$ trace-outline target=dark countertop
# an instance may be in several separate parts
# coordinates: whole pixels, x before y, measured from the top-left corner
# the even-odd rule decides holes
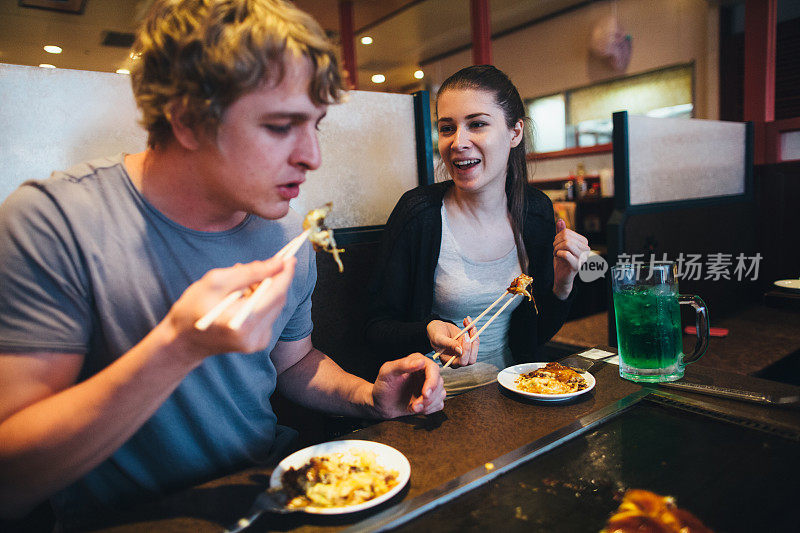
[[[697,361],[696,365],[741,374],[749,374],[759,371],[785,357],[800,350],[800,311],[777,308],[764,305],[754,305],[734,314],[719,318],[711,316],[711,327],[727,328],[729,332],[726,337],[711,337],[707,352]],[[608,314],[603,312],[569,322],[552,339],[560,343],[578,346],[608,345]],[[684,335],[684,345],[688,351],[694,344],[695,335]],[[687,321],[683,325],[691,325]]]
[[[408,487],[397,496],[377,509],[339,517],[316,517],[300,513],[286,516],[265,515],[255,522],[248,531],[286,530],[313,531],[337,530],[355,524],[391,506],[423,494],[504,455],[640,390],[640,385],[619,379],[617,366],[606,364],[596,372],[597,385],[594,390],[568,403],[537,403],[507,392],[495,383],[447,400],[443,411],[430,416],[412,416],[376,424],[342,437],[376,441],[393,446],[405,455],[411,463],[412,475]],[[253,468],[213,481],[98,522],[96,529],[106,531],[219,531],[245,514],[258,493],[266,487],[272,468]],[[800,433],[800,410],[776,408],[680,392],[684,398],[703,403],[712,409],[735,411],[738,416]],[[729,387],[739,387],[776,394],[799,394],[800,388],[709,368],[697,366],[689,368],[685,379]]]
[[[800,313],[793,311],[758,305],[754,306],[734,315],[713,321],[712,326],[727,328],[730,333],[725,337],[711,337],[707,352],[697,362],[698,366],[711,367],[733,373],[750,374],[758,371],[799,350],[800,350]],[[693,336],[684,335],[685,346],[690,347]]]

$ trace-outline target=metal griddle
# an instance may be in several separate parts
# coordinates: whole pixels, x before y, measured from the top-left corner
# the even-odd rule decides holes
[[[640,488],[675,497],[679,506],[690,511],[716,532],[787,531],[796,528],[794,501],[800,492],[800,435],[792,430],[755,422],[674,394],[645,389],[539,440],[495,460],[489,469],[481,467],[414,499],[399,504],[352,527],[353,531],[396,531],[403,532],[436,531],[545,531],[552,532],[599,531],[627,488]]]

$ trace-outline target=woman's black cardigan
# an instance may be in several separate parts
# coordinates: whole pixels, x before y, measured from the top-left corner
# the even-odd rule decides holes
[[[413,352],[427,353],[431,349],[426,327],[431,320],[441,319],[432,312],[435,270],[438,260],[442,233],[441,210],[444,195],[452,180],[416,188],[404,194],[389,217],[383,236],[374,272],[368,286],[368,316],[365,329],[366,340],[380,361],[395,359]],[[523,238],[529,262],[529,273],[533,278],[532,288],[539,315],[527,298],[513,311],[510,323],[509,343],[514,359],[520,362],[534,360],[538,347],[548,341],[564,324],[573,299],[574,289],[566,301],[559,300],[552,292],[554,278],[553,261],[553,242],[555,235],[555,224],[552,203],[545,194],[528,184],[526,190]]]

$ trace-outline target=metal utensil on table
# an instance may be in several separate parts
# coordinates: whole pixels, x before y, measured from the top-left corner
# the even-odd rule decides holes
[[[796,395],[787,395],[779,396],[750,391],[696,383],[676,381],[672,382],[658,383],[659,386],[676,389],[729,399],[752,402],[771,406],[792,407],[800,407],[800,396]]]
[[[615,353],[593,359],[585,358],[579,355],[577,356],[571,356],[561,361],[564,366],[568,366],[583,373],[591,373],[599,368],[608,360],[617,356],[617,354]]]
[[[228,527],[224,533],[237,533],[249,527],[258,517],[265,512],[284,514],[298,512],[301,510],[286,507],[285,503],[280,501],[286,497],[279,491],[270,489],[260,493],[252,505],[246,517],[241,518],[234,524]]]

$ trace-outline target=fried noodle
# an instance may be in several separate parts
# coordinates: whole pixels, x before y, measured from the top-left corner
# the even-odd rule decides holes
[[[291,468],[282,474],[281,481],[288,498],[287,507],[293,508],[314,507],[340,507],[360,504],[387,493],[398,483],[399,472],[384,468],[376,462],[374,453],[370,452],[352,450],[344,453],[336,453],[312,458],[304,465],[297,469]]]
[[[573,393],[587,388],[588,384],[584,378],[577,372],[571,368],[567,367],[555,362],[550,362],[544,367],[521,375],[514,380],[518,389],[525,392],[540,394],[560,394]]]

